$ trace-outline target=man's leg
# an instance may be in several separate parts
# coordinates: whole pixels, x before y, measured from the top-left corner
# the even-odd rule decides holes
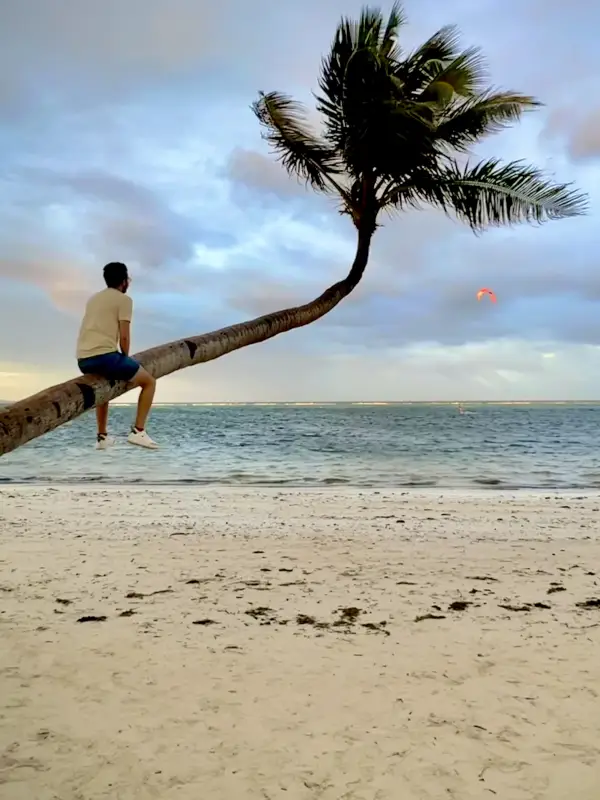
[[[149,374],[144,368],[140,367],[130,384],[133,387],[139,386],[141,390],[138,402],[135,424],[128,438],[128,443],[151,449],[157,449],[159,445],[150,438],[145,429],[146,422],[152,403],[154,396],[156,383],[156,379]]]
[[[108,423],[109,406],[107,402],[106,404],[98,405],[96,407],[97,430],[98,430],[97,436],[96,449],[100,450],[104,450],[110,447],[114,444],[114,439],[110,438],[107,433]]]
[[[141,390],[138,401],[135,428],[139,431],[144,430],[147,418],[151,408],[155,392],[156,384],[156,379],[152,376],[141,366],[131,383],[133,387],[139,386]]]
[[[107,436],[108,417],[109,409],[109,403],[104,404],[96,406],[97,430],[99,436]]]

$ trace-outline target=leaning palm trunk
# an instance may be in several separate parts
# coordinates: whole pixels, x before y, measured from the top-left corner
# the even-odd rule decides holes
[[[330,287],[310,303],[268,314],[252,320],[202,335],[179,340],[155,347],[134,356],[154,377],[159,378],[191,366],[210,361],[247,346],[265,341],[279,334],[310,324],[328,313],[353,291],[359,282],[367,265],[372,234],[359,232],[357,252],[352,267],[346,278]],[[82,376],[49,388],[14,404],[0,413],[0,456],[5,454],[77,417],[94,406],[114,399],[127,391],[127,385],[122,382],[111,383],[101,378]]]

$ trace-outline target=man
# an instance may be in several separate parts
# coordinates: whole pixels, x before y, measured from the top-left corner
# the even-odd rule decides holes
[[[128,437],[128,443],[151,449],[157,449],[158,445],[150,437],[144,428],[154,397],[156,381],[141,365],[129,356],[130,344],[130,328],[132,316],[132,299],[126,295],[130,282],[126,265],[119,262],[110,262],[104,268],[103,273],[107,288],[93,295],[88,302],[80,329],[77,344],[77,355],[78,365],[82,373],[96,375],[115,381],[126,381],[130,388],[141,387],[135,422]],[[96,406],[97,427],[98,431],[96,449],[103,450],[115,443],[108,436],[107,430],[108,418],[108,403]]]

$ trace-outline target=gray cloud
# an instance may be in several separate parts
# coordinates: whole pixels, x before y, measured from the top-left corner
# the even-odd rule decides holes
[[[375,236],[372,260],[357,291],[315,327],[314,337],[320,336],[321,326],[327,326],[329,347],[336,342],[374,349],[427,341],[450,345],[508,337],[532,339],[561,339],[592,343],[600,343],[600,323],[595,323],[594,304],[600,297],[600,273],[587,219],[561,223],[566,236],[561,236],[560,223],[526,231],[527,236],[494,231],[476,239],[464,228],[432,211],[407,214],[405,219],[391,220]],[[351,262],[340,259],[328,269],[311,271],[308,275],[269,276],[259,270],[241,271],[229,285],[228,302],[250,316],[307,301],[345,274]],[[476,300],[476,291],[485,286],[497,292],[498,304]],[[307,339],[313,335],[310,328],[305,334]]]
[[[194,242],[203,239],[203,229],[192,220],[173,211],[155,192],[130,180],[101,171],[75,172],[22,168],[13,175],[13,202],[0,228],[4,235],[0,260],[0,274],[17,276],[46,288],[56,297],[56,286],[67,284],[90,287],[89,273],[110,260],[125,260],[139,270],[166,269],[192,258]],[[53,219],[63,207],[76,209],[77,223],[58,235],[53,228],[56,224]],[[31,245],[31,237],[23,237],[26,221],[36,218],[37,244]],[[70,262],[79,262],[71,268]]]
[[[597,380],[593,372],[600,367],[600,351],[596,348],[508,340],[456,348],[417,347],[380,350],[376,352],[328,354],[324,349],[295,354],[290,362],[290,351],[277,348],[277,339],[258,347],[248,349],[161,381],[164,397],[179,397],[195,400],[235,400],[282,401],[393,399],[432,400],[513,399],[517,396],[531,399],[572,397],[576,399],[588,399],[596,395]],[[288,341],[301,335],[297,333],[289,336]]]
[[[261,194],[270,194],[279,199],[294,199],[298,198],[314,200],[315,196],[306,185],[297,179],[288,175],[284,168],[277,162],[273,156],[269,157],[256,151],[242,148],[235,148],[230,155],[225,173],[235,186],[243,186],[252,190],[257,188]]]
[[[576,162],[583,162],[600,157],[600,110],[596,109],[583,115],[579,108],[574,106],[567,106],[559,108],[549,115],[541,137],[552,142],[557,141],[565,147],[572,160]]]
[[[230,0],[223,0],[216,6],[189,0],[130,0],[126,3],[114,0],[96,3],[91,0],[56,0],[52,3],[35,3],[35,10],[31,0],[5,0],[0,7],[0,74],[12,76],[10,83],[4,80],[4,100],[15,99],[14,87],[18,88],[22,106],[26,98],[33,100],[42,94],[37,78],[44,74],[45,92],[49,89],[58,97],[70,96],[71,101],[88,106],[90,90],[103,94],[119,95],[132,86],[150,83],[158,78],[183,72],[218,57],[222,43],[221,35],[223,21],[230,15],[238,24],[227,26],[233,48],[242,44],[243,26],[249,22],[249,15]]]
[[[75,344],[78,323],[77,319],[61,312],[51,298],[40,292],[32,294],[27,286],[11,287],[6,279],[0,278],[0,295],[10,298],[10,303],[4,304],[2,313],[0,343],[0,363],[18,363],[28,369],[57,369],[75,366]]]
[[[314,86],[319,59],[329,42],[341,14],[357,15],[363,0],[308,0],[300,6],[268,0],[258,0],[251,4],[237,0],[226,0],[214,5],[202,0],[106,0],[102,4],[89,0],[57,0],[32,6],[33,0],[4,0],[0,7],[0,57],[1,95],[22,104],[27,96],[39,100],[50,86],[55,98],[91,107],[93,93],[117,97],[134,88],[182,78],[210,71],[219,81],[264,89]],[[577,12],[558,4],[487,1],[455,0],[449,7],[430,0],[410,2],[406,2],[410,23],[402,35],[409,50],[443,24],[456,23],[463,29],[466,43],[483,45],[499,82],[528,79],[534,83],[529,90],[560,91],[575,75],[581,81],[583,62],[595,54],[594,35],[599,15],[593,4],[578,0]],[[544,56],[560,52],[566,37],[577,42],[577,50],[551,71]],[[44,75],[44,93],[37,81]]]

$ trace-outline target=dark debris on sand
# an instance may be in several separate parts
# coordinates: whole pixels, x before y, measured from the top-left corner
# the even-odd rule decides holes
[[[327,622],[318,621],[312,616],[300,613],[296,617],[296,623],[303,626],[306,625],[312,626],[316,628],[322,630],[328,629],[331,625]]]
[[[333,627],[342,628],[347,632],[353,631],[355,626],[363,610],[356,607],[345,607],[337,610],[338,618],[333,623]],[[370,622],[361,623],[360,626],[366,630],[383,634],[389,637],[390,633],[386,627],[388,622],[382,621],[378,623]]]
[[[347,606],[336,609],[329,620],[320,620],[311,614],[297,613],[289,619],[280,618],[279,613],[266,606],[257,606],[239,610],[243,617],[250,617],[262,626],[283,626],[294,623],[305,629],[312,628],[316,631],[338,632],[344,636],[357,634],[361,628],[366,632],[379,633],[389,636],[388,622],[364,621],[365,610],[355,606]],[[460,618],[460,612],[466,612],[471,605],[477,608],[487,605],[487,600],[494,600],[493,606],[488,607],[492,614],[494,607],[513,613],[526,614],[535,610],[551,610],[552,606],[547,602],[511,602],[505,597],[503,603],[498,603],[498,588],[483,587],[477,588],[457,587],[460,594],[472,596],[472,600],[457,599],[440,604],[431,604],[429,612],[415,616],[413,622],[453,618],[456,623]],[[267,590],[272,586],[267,580],[235,580],[234,592],[242,592],[246,589]],[[147,592],[131,591],[124,596],[131,600],[140,600],[174,592],[171,587]],[[54,614],[66,614],[62,609],[70,606],[76,601],[61,597],[54,597]],[[579,609],[600,609],[600,598],[592,598],[574,604]],[[483,583],[499,583],[500,579],[486,574],[469,576],[467,580]],[[77,619],[77,623],[104,622],[109,618],[105,615],[85,615]],[[568,591],[559,580],[550,583],[546,591],[547,595]],[[183,579],[182,583],[192,586],[199,586],[214,580],[215,577]],[[222,624],[211,618],[192,619],[191,625],[205,627]],[[261,572],[292,573],[299,568],[278,567],[262,567]],[[299,579],[272,585],[285,587],[308,585],[307,581]],[[133,607],[114,614],[121,619],[131,617],[139,613]],[[396,585],[417,586],[417,582],[401,579]],[[224,578],[220,573],[215,578]]]
[[[133,591],[128,593],[125,595],[126,599],[142,599],[162,594],[173,593],[172,589],[168,588],[154,591],[146,593],[142,593]]]
[[[247,615],[252,617],[256,619],[263,618],[272,613],[270,608],[266,607],[258,607],[254,608],[247,609],[244,613]]]
[[[448,609],[452,611],[463,611],[467,609],[473,603],[469,601],[456,600],[449,604]]]
[[[529,612],[535,609],[542,609],[546,610],[551,609],[551,605],[541,602],[535,602],[533,603],[525,603],[520,605],[506,604],[499,604],[499,607],[509,611],[516,612]]]
[[[337,615],[333,622],[320,621],[314,616],[303,613],[298,613],[294,620],[297,625],[303,627],[310,627],[320,631],[337,629],[344,633],[355,632],[357,622],[362,610],[355,607],[339,608],[335,613]],[[262,625],[270,625],[275,624],[284,625],[288,624],[288,620],[278,619],[274,612],[269,607],[255,607],[245,610],[244,614],[256,620]],[[358,625],[368,631],[382,633],[388,637],[391,633],[386,629],[387,621],[377,622],[366,622]]]
[[[389,631],[386,629],[387,621],[382,621],[379,623],[371,623],[373,622],[361,623],[362,627],[370,631],[382,633],[387,636],[391,635]]]
[[[592,598],[585,601],[576,603],[576,607],[587,609],[596,608],[600,608],[600,598]]]
[[[245,610],[244,614],[251,617],[259,622],[260,625],[270,625],[275,624],[286,625],[289,621],[278,619],[273,611],[267,607],[256,607]]]
[[[343,624],[350,624],[354,623],[362,612],[362,610],[356,607],[347,607],[338,609],[337,613],[339,614],[339,622]]]
[[[315,625],[317,621],[314,617],[304,614],[298,614],[296,618],[296,623],[299,625]]]

